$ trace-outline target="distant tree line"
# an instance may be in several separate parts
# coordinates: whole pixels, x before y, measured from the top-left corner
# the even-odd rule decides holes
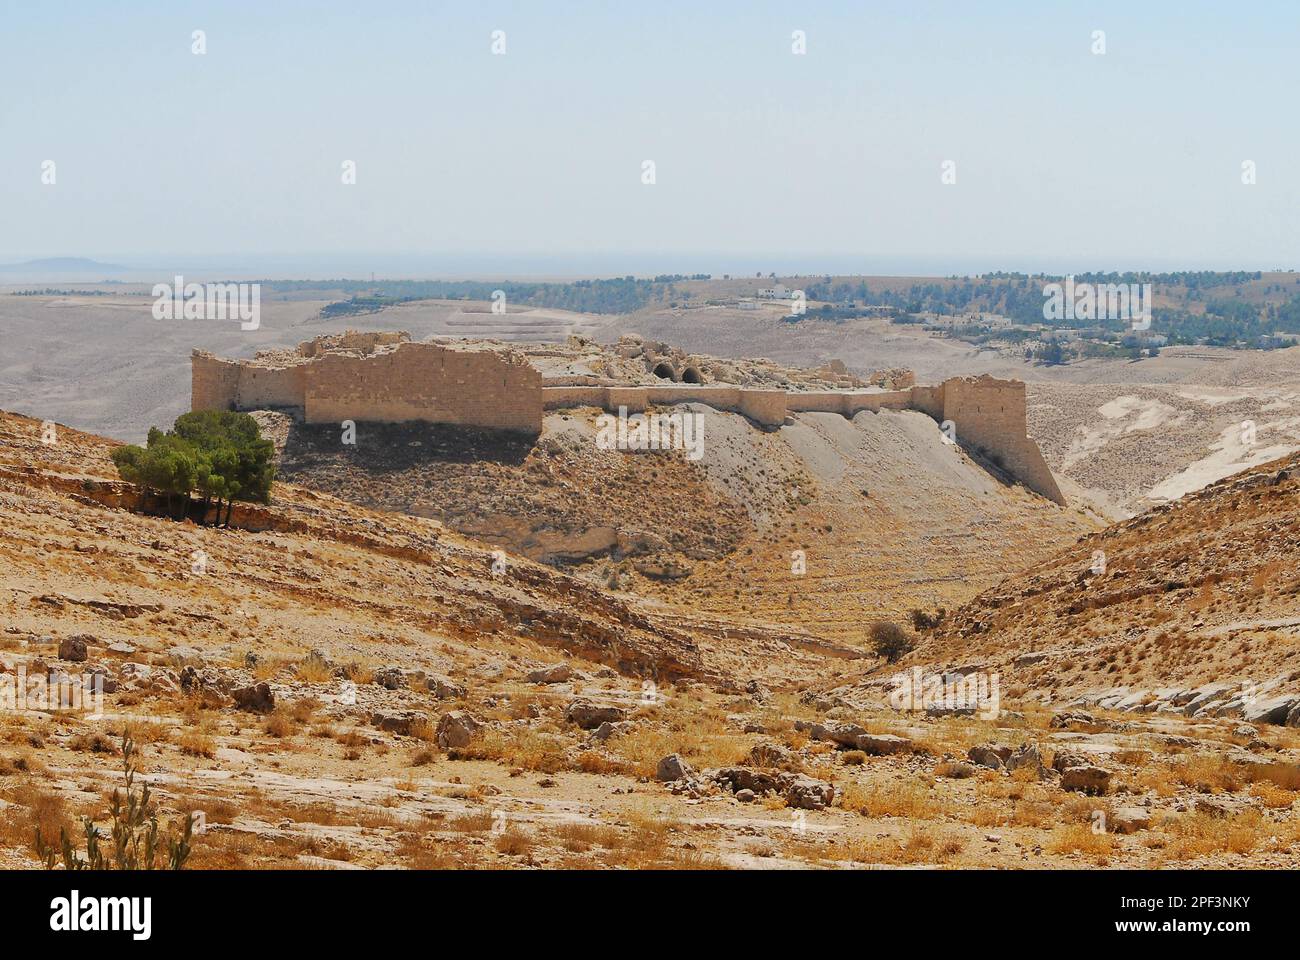
[[[371,281],[335,280],[313,281],[264,281],[263,287],[278,292],[328,291],[344,293],[349,299],[328,306],[321,311],[324,317],[370,312],[399,303],[427,299],[491,300],[495,291],[504,291],[507,303],[601,314],[633,312],[653,303],[670,301],[677,294],[672,285],[677,282],[712,279],[708,274],[684,275],[666,274],[650,279],[639,279],[632,276],[561,283],[502,281],[498,282],[395,280]]]

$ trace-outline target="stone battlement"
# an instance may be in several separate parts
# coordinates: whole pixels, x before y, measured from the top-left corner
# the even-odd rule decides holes
[[[958,444],[977,451],[1032,490],[1061,505],[1066,502],[1035,442],[1027,434],[1025,383],[986,376],[949,379],[938,385],[911,385],[904,389],[822,390],[799,391],[670,381],[656,384],[594,385],[554,383],[546,386],[541,373],[515,351],[477,348],[473,345],[412,342],[406,333],[359,333],[350,331],[305,342],[294,351],[271,351],[249,360],[228,360],[197,350],[192,354],[192,409],[296,408],[310,424],[347,420],[391,422],[425,421],[540,434],[544,411],[589,406],[612,412],[643,412],[651,406],[695,402],[741,414],[763,427],[777,428],[794,412],[830,412],[851,418],[862,411],[917,410],[942,424],[951,420]]]

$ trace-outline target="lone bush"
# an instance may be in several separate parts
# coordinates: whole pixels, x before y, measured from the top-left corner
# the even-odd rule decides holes
[[[914,648],[914,643],[910,635],[898,624],[887,621],[876,621],[870,625],[870,636],[875,653],[892,663]]]

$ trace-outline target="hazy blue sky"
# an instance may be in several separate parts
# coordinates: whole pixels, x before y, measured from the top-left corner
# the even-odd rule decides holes
[[[947,271],[993,267],[1207,266],[1260,268],[1300,266],[1300,127],[1294,122],[1300,79],[1300,3],[859,2],[270,2],[3,2],[0,48],[0,260],[72,255],[143,264],[238,260],[319,264],[337,272],[571,271],[886,268]],[[342,161],[357,162],[357,184],[340,184]],[[506,31],[507,55],[491,55],[491,34]],[[206,30],[207,55],[190,53],[195,29]],[[56,161],[57,184],[41,184],[41,163]],[[807,55],[790,53],[795,29],[807,34]],[[1241,184],[1243,160],[1257,164],[1257,184]],[[641,184],[643,160],[655,161],[657,184]],[[957,184],[939,180],[943,161],[956,161]],[[1106,55],[1090,52],[1097,29],[1106,31]]]

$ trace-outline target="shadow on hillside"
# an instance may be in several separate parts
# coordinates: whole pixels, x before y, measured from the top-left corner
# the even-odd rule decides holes
[[[294,422],[290,427],[281,458],[278,474],[281,479],[292,480],[295,474],[318,465],[337,463],[342,453],[354,467],[373,474],[384,474],[426,465],[490,461],[506,466],[521,465],[537,442],[535,437],[519,433],[419,422],[397,424],[359,421],[355,425],[355,443],[346,443],[344,431],[339,424],[309,424]]]

